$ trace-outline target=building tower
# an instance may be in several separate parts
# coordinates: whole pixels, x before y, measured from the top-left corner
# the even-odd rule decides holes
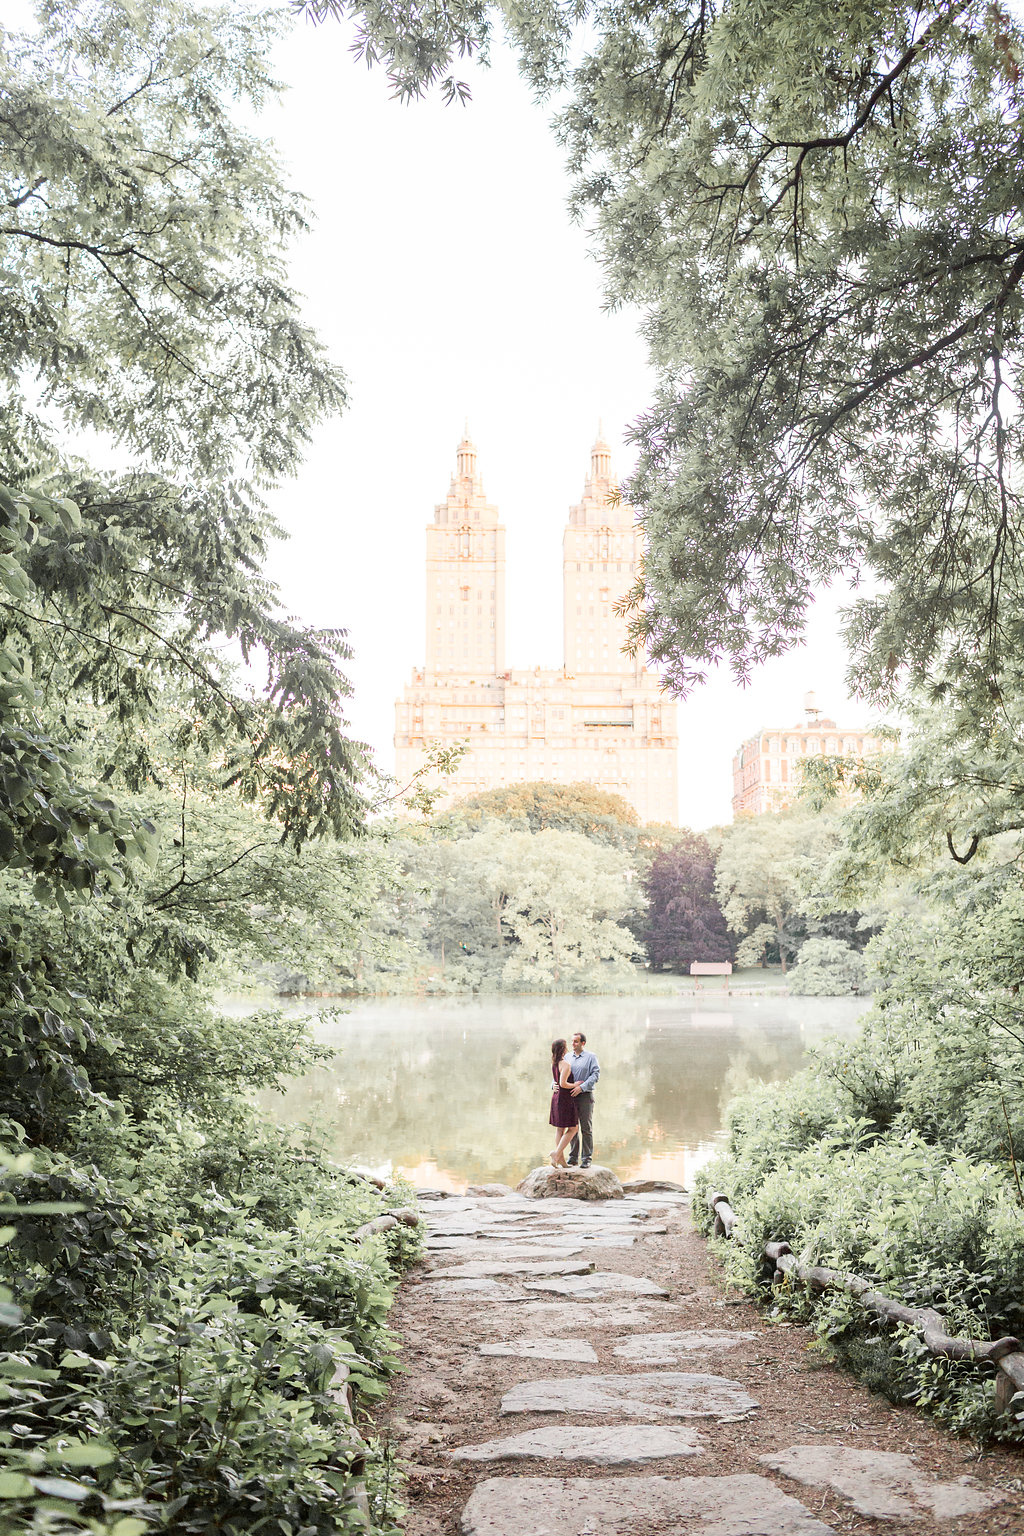
[[[452,779],[432,773],[427,784],[442,789],[445,803],[467,794],[524,781],[584,782],[626,797],[644,822],[676,822],[677,707],[639,660],[622,655],[626,623],[612,608],[635,580],[641,546],[630,508],[620,503],[608,445],[598,433],[581,504],[571,509],[563,540],[566,658],[563,668],[508,668],[504,653],[505,595],[505,534],[496,509],[486,501],[476,465],[476,451],[467,434],[459,445],[456,471],[445,502],[438,505],[427,533],[426,665],[415,669],[396,706],[396,771],[400,785],[411,781],[432,746],[464,743],[468,750]]]
[[[434,523],[427,526],[426,591],[426,669],[429,674],[460,674],[476,678],[493,677],[505,668],[505,528],[499,523],[497,508],[487,502],[477,468],[476,449],[469,437],[467,428],[457,450],[457,462],[446,500],[435,507]]]
[[[588,674],[630,674],[639,678],[643,663],[625,655],[627,620],[616,612],[614,607],[634,583],[643,542],[630,506],[621,500],[618,480],[612,468],[610,448],[599,425],[581,502],[571,509],[563,540],[564,655],[566,671],[577,676]]]

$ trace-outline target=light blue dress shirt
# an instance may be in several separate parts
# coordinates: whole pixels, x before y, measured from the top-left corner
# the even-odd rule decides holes
[[[584,1048],[580,1055],[570,1054],[571,1070],[570,1075],[572,1082],[580,1084],[583,1092],[592,1092],[598,1080],[600,1073],[599,1063],[595,1054]]]

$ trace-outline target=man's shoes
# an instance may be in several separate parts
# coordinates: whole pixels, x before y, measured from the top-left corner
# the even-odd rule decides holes
[[[570,1159],[566,1166],[570,1167],[574,1167],[578,1166],[577,1160]],[[588,1166],[587,1164],[583,1166]]]
[[[585,1160],[580,1165],[582,1169],[587,1169],[591,1167],[591,1160]]]

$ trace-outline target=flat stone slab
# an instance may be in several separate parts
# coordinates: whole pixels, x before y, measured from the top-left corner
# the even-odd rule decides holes
[[[622,1224],[574,1222],[567,1222],[552,1230],[551,1234],[556,1240],[560,1237],[570,1240],[608,1240],[613,1237],[626,1237],[634,1239],[638,1236],[665,1235],[669,1228],[664,1224],[645,1221],[627,1226]]]
[[[683,1478],[658,1477],[586,1478],[505,1477],[488,1478],[477,1485],[462,1514],[462,1536],[635,1536],[642,1532],[644,1536],[835,1536],[835,1532],[795,1499],[781,1492],[765,1477],[748,1475]]]
[[[482,1344],[478,1347],[480,1355],[511,1356],[534,1359],[561,1360],[583,1363],[597,1363],[598,1357],[592,1346],[583,1339],[535,1338],[523,1338],[495,1343]]]
[[[502,1276],[589,1276],[593,1268],[592,1262],[587,1260],[564,1260],[519,1262],[497,1259],[486,1259],[451,1266],[433,1271],[433,1275],[440,1279],[463,1279]]]
[[[744,1413],[760,1406],[737,1381],[715,1375],[666,1371],[618,1375],[589,1375],[539,1379],[516,1384],[501,1399],[500,1416],[518,1413],[623,1414],[636,1419],[654,1421],[665,1418],[719,1417]]]
[[[587,1275],[568,1275],[563,1278],[554,1277],[526,1282],[527,1289],[565,1295],[583,1299],[598,1299],[611,1295],[626,1295],[668,1297],[669,1292],[649,1279],[616,1272],[598,1271]]]
[[[537,1262],[542,1258],[547,1261],[566,1260],[578,1257],[585,1250],[585,1245],[581,1242],[571,1246],[562,1247],[540,1242],[527,1246],[520,1240],[511,1238],[506,1242],[468,1240],[456,1238],[427,1239],[424,1252],[441,1257],[464,1257],[468,1260],[502,1259],[511,1262]],[[593,1248],[592,1242],[586,1247]]]
[[[637,1334],[619,1341],[613,1352],[617,1356],[633,1362],[655,1364],[672,1364],[683,1356],[733,1348],[756,1337],[755,1332],[718,1330],[717,1329]]]
[[[700,1455],[701,1450],[695,1430],[687,1426],[640,1425],[626,1423],[621,1425],[585,1427],[564,1426],[538,1429],[456,1449],[450,1453],[454,1461],[491,1462],[502,1460],[561,1460],[600,1466],[640,1465],[659,1460]]]
[[[517,1192],[531,1199],[552,1198],[583,1200],[623,1199],[622,1185],[612,1170],[596,1164],[589,1169],[575,1168],[557,1168],[547,1165],[533,1169],[517,1188]]]
[[[662,1301],[631,1303],[627,1300],[599,1302],[574,1302],[563,1301],[530,1301],[517,1312],[517,1319],[537,1318],[537,1326],[547,1331],[563,1328],[581,1331],[590,1328],[622,1328],[634,1326],[653,1326],[666,1307]]]
[[[979,1513],[1005,1500],[1004,1494],[987,1490],[967,1476],[948,1483],[917,1467],[911,1457],[902,1453],[868,1450],[832,1445],[795,1446],[776,1454],[759,1457],[761,1463],[806,1486],[831,1489],[846,1498],[857,1512],[874,1518],[916,1520],[924,1518],[949,1519]]]
[[[490,1183],[481,1185],[468,1185],[466,1193],[468,1197],[476,1197],[493,1198],[511,1196],[514,1192],[511,1187],[500,1183]]]
[[[443,1279],[426,1281],[419,1289],[437,1301],[461,1301],[467,1298],[490,1302],[523,1302],[528,1299],[521,1291],[502,1285],[490,1278],[466,1278],[449,1280]]]

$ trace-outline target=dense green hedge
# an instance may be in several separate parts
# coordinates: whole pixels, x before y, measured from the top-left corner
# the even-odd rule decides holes
[[[4,1255],[9,1349],[0,1371],[4,1399],[0,1484],[6,1528],[50,1533],[81,1530],[135,1536],[151,1529],[315,1536],[365,1528],[352,1494],[366,1454],[329,1386],[342,1365],[364,1405],[382,1393],[396,1360],[385,1321],[398,1271],[419,1242],[407,1227],[356,1244],[354,1229],[411,1193],[398,1187],[386,1193],[328,1163],[309,1134],[297,1139],[263,1123],[241,1101],[216,1125],[174,1114],[134,1123],[97,1111],[82,1116],[73,1153],[40,1152],[10,1164],[7,1191],[27,1210],[12,1222]],[[372,1451],[367,1470],[374,1530],[393,1531],[396,1511],[385,1507],[390,1468]]]
[[[741,1219],[740,1240],[717,1245],[729,1275],[752,1294],[759,1295],[781,1316],[796,1316],[812,1324],[823,1343],[870,1384],[893,1398],[931,1408],[950,1428],[1011,1439],[1024,1440],[1024,1425],[994,1416],[992,1367],[967,1366],[931,1358],[911,1330],[887,1331],[849,1297],[835,1292],[816,1297],[803,1287],[788,1285],[768,1293],[762,1246],[769,1240],[786,1240],[803,1261],[856,1272],[907,1305],[936,1307],[945,1315],[950,1333],[983,1339],[1024,1332],[1024,1212],[1003,1167],[930,1144],[914,1131],[878,1136],[868,1120],[843,1118],[841,1096],[830,1094],[814,1066],[783,1086],[759,1087],[729,1106],[727,1149],[697,1176],[695,1210],[707,1230],[706,1192],[713,1186],[727,1190]]]

